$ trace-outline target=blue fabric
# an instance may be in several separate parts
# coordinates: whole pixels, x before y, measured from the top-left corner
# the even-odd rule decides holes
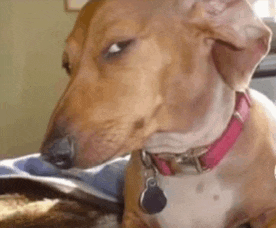
[[[127,156],[115,159],[99,166],[89,169],[76,169],[62,170],[43,160],[39,153],[29,155],[13,159],[8,159],[0,161],[0,179],[23,178],[45,183],[55,187],[59,189],[59,186],[63,186],[62,189],[67,185],[86,192],[93,195],[115,202],[122,203],[123,199],[124,173],[125,167],[131,156]]]

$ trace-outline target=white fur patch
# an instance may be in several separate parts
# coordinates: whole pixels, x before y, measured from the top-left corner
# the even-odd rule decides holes
[[[224,227],[227,212],[231,209],[235,200],[234,188],[230,188],[222,187],[218,180],[214,171],[212,172],[200,175],[189,175],[178,177],[168,177],[160,176],[160,185],[167,196],[168,200],[168,204],[164,210],[164,211],[157,215],[159,222],[163,224],[162,228],[181,228],[185,227],[194,228],[200,228],[204,227],[213,228],[219,228]]]

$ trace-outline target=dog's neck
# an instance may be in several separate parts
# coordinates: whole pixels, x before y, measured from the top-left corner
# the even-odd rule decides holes
[[[206,114],[204,119],[200,120],[200,122],[195,129],[187,132],[161,132],[153,134],[144,145],[144,149],[148,152],[153,153],[183,153],[188,150],[193,148],[205,146],[210,144],[220,137],[224,130],[226,129],[232,115],[233,115],[235,104],[235,91],[231,90],[225,83],[221,82],[216,88],[216,90],[212,98],[213,99],[211,107],[208,110]]]

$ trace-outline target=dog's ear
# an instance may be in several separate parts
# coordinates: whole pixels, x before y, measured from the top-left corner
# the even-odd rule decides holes
[[[212,50],[212,55],[216,68],[230,87],[237,91],[242,91],[247,88],[248,85],[256,66],[267,53],[270,47],[271,33],[267,26],[255,15],[249,3],[244,0],[203,0],[200,2],[195,3],[190,12],[192,13],[191,18],[192,23],[204,31],[208,31],[209,37],[215,41]]]

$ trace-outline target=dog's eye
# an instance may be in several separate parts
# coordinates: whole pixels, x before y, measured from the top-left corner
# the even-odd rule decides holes
[[[65,62],[67,63],[63,63],[62,66],[66,71],[66,73],[70,75],[71,73],[71,68],[69,62]]]
[[[62,60],[62,69],[63,67],[66,71],[69,76],[72,72],[71,67],[71,65],[69,60],[69,56],[66,51],[63,53]]]
[[[128,40],[126,41],[125,41],[114,43],[108,48],[105,54],[105,57],[109,58],[112,57],[120,55],[133,41],[134,40]]]
[[[69,63],[70,62],[63,62],[62,66],[66,71],[69,76],[71,73],[71,67]]]

